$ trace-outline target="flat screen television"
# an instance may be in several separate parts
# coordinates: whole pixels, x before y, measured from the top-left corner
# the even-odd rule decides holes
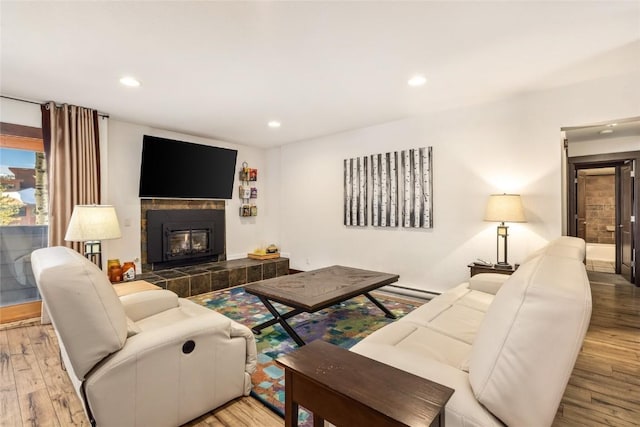
[[[200,199],[232,199],[237,154],[237,150],[228,149],[144,135],[143,142],[139,192],[139,198],[177,198]]]

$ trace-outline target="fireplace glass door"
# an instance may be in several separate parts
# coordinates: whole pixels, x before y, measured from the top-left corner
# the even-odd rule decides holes
[[[192,254],[198,254],[207,252],[209,248],[209,230],[191,230],[191,248]]]
[[[179,228],[168,226],[165,231],[166,241],[165,256],[167,260],[172,260],[190,258],[211,254],[211,228],[200,228],[196,229],[184,228]]]
[[[169,238],[169,256],[173,257],[191,254],[190,243],[190,234],[189,230],[183,230],[181,231],[175,231],[170,233]]]

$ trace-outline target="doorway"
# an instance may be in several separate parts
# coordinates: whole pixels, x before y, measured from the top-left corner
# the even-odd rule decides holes
[[[614,273],[618,272],[616,252],[616,211],[619,205],[616,195],[616,167],[602,167],[598,168],[577,169],[577,236],[586,241],[586,265],[587,271],[591,271],[607,273]]]
[[[630,283],[640,285],[636,272],[636,261],[638,257],[640,239],[636,222],[640,195],[639,182],[635,178],[636,165],[640,163],[640,151],[568,157],[567,178],[568,235],[584,238],[587,243],[587,269],[591,271],[619,274]]]

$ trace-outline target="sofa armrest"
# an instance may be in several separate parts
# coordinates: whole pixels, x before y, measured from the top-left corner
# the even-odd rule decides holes
[[[254,333],[247,327],[234,321],[231,321],[230,337],[241,337],[245,339],[246,343],[246,352],[247,352],[245,364],[245,372],[252,374],[255,372],[257,365],[257,351]]]
[[[178,297],[175,293],[167,290],[149,290],[126,295],[119,298],[123,306],[126,314],[132,321],[136,322],[142,319],[179,306]]]
[[[475,275],[469,279],[469,289],[491,294],[496,294],[500,289],[506,280],[507,280],[511,277],[508,275],[496,273],[481,273]]]

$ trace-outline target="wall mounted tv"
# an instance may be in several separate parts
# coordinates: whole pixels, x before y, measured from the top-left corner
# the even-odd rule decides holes
[[[139,192],[139,198],[176,198],[199,199],[232,199],[237,154],[237,150],[228,149],[144,135],[143,142]]]

